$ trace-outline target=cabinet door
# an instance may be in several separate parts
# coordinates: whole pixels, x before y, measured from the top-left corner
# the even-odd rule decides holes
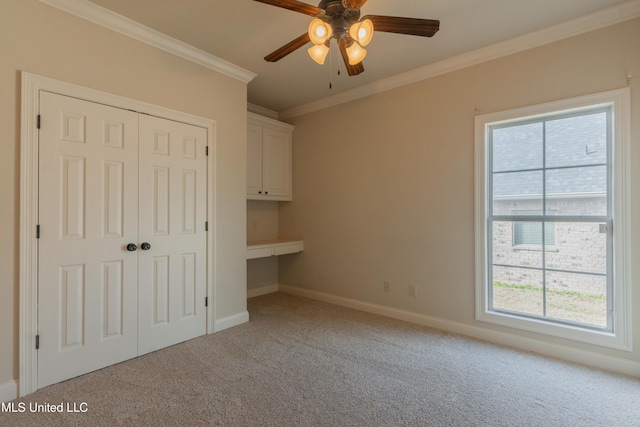
[[[263,128],[263,189],[264,195],[270,198],[276,198],[279,200],[291,200],[291,138],[290,134],[282,131],[266,128]]]
[[[262,127],[254,124],[248,124],[247,137],[247,195],[261,195],[263,190],[262,179],[263,174],[262,169]]]

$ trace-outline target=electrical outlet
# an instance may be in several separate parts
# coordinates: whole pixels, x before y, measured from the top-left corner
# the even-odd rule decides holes
[[[390,285],[389,281],[384,281],[383,284],[383,288],[384,292],[390,292]]]
[[[417,285],[411,284],[409,284],[409,296],[416,297],[417,297]]]

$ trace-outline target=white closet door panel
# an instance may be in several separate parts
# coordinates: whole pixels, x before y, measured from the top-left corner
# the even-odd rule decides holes
[[[138,158],[138,119],[136,113],[42,91],[40,98],[41,129],[39,135],[40,162],[39,177],[39,191],[41,237],[39,241],[39,277],[38,306],[40,345],[38,352],[38,386],[42,387],[134,357],[137,353],[137,253],[125,250],[128,243],[137,242],[138,224]]]
[[[205,151],[207,139],[206,129],[149,116],[140,116],[140,242],[150,243],[151,249],[140,251],[139,296],[139,353],[142,354],[196,337],[206,333],[206,311],[205,306],[206,284],[206,176],[207,172]]]

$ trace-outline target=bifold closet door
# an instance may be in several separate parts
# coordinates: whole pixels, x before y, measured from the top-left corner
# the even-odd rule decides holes
[[[140,221],[140,242],[148,244],[139,252],[139,355],[206,334],[206,232],[205,227],[207,203],[206,184],[206,148],[207,138],[206,129],[150,116],[140,115],[140,197],[139,201]]]
[[[38,331],[40,344],[38,352],[38,388],[135,357],[138,353],[138,254],[127,250],[127,244],[138,242],[138,113],[50,93],[42,92],[40,96],[41,128],[39,134],[39,221],[40,225],[38,287]]]

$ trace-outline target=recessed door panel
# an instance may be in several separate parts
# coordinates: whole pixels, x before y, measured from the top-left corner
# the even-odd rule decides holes
[[[113,121],[104,120],[103,124],[104,132],[104,136],[103,145],[107,147],[115,148],[124,149],[124,123]]]
[[[103,237],[108,237],[117,238],[123,236],[124,212],[124,166],[123,162],[117,161],[103,161],[103,193],[104,197],[103,202]]]
[[[83,345],[84,341],[84,321],[85,313],[84,304],[85,278],[83,265],[76,265],[72,266],[64,266],[60,268],[60,310],[62,317],[60,333],[60,346],[62,350],[65,350]]]
[[[103,303],[103,339],[120,336],[123,334],[122,322],[123,314],[123,261],[117,261],[105,262],[102,264],[103,270],[103,280],[102,284],[103,296],[102,295]]]
[[[196,230],[197,203],[196,198],[196,185],[197,179],[195,170],[182,170],[182,198],[181,202],[182,206],[182,216],[181,214],[182,222],[182,234],[194,234]]]
[[[85,159],[80,157],[63,156],[61,159],[61,175],[60,180],[61,186],[60,190],[62,202],[61,211],[61,222],[60,226],[62,239],[84,239],[85,211]]]
[[[196,305],[197,285],[196,278],[197,274],[196,263],[196,253],[188,253],[186,254],[182,254],[181,272],[182,298],[182,317],[194,316],[196,313]]]
[[[169,225],[170,213],[169,209],[170,193],[170,171],[169,167],[161,166],[154,166],[153,171],[153,186],[151,190],[153,197],[152,205],[153,209],[152,215],[153,219],[153,234],[156,236],[164,236],[169,235]]]
[[[152,287],[153,291],[153,296],[152,300],[153,304],[153,326],[163,325],[169,323],[169,303],[170,297],[169,292],[170,288],[169,267],[169,260],[167,256],[162,256],[160,257],[153,257],[152,261],[153,265]]]

